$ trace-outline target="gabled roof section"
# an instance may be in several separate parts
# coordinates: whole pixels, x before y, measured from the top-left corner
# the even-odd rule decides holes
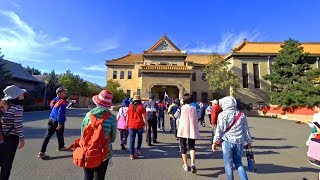
[[[204,65],[205,65],[211,62],[212,58],[211,60],[211,54],[188,54],[187,58],[184,60],[187,62],[191,62],[195,64]]]
[[[144,51],[144,54],[156,54],[160,53],[169,54],[186,54],[186,52],[182,51],[164,34],[153,46],[148,49],[149,50]]]
[[[108,61],[107,59],[106,63],[107,67],[109,65],[134,65],[136,61],[137,62],[143,62],[143,58],[141,54],[133,54],[129,53],[128,55],[115,59],[110,60]]]
[[[244,54],[278,54],[281,48],[280,46],[284,43],[282,42],[249,42],[246,40],[245,39],[242,43],[234,48],[231,53]],[[302,42],[301,45],[304,49],[304,51],[312,55],[319,55],[320,53],[320,42]]]
[[[26,81],[38,83],[42,83],[38,79],[32,76],[26,69],[21,66],[23,65],[10,61],[6,60],[2,59],[4,60],[0,60],[0,63],[4,64],[4,67],[11,72],[11,75],[13,79],[21,80]]]

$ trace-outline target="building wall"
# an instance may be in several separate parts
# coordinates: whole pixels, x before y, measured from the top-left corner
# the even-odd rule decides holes
[[[137,94],[137,90],[142,88],[142,77],[138,77],[140,66],[139,64],[135,64],[137,65],[125,66],[108,66],[107,76],[107,80],[111,80],[109,79],[115,80],[119,82],[124,92],[127,92],[128,90],[132,91],[130,93],[130,97],[133,97],[134,94]],[[117,78],[115,79],[113,79],[113,71],[116,70],[117,72]],[[132,71],[132,79],[128,79],[128,71]],[[120,72],[123,71],[124,71],[124,79],[120,79]]]
[[[197,95],[197,99],[198,101],[203,100],[202,93],[207,93],[207,100],[211,100],[213,97],[213,92],[209,90],[209,84],[207,80],[202,80],[202,73],[204,72],[203,69],[204,67],[195,66],[194,68],[193,66],[194,72],[195,74],[196,72],[196,81],[193,81],[192,76],[192,75],[190,76],[191,86],[191,91],[189,93],[191,94],[195,92]]]
[[[160,57],[162,56],[156,57],[148,57],[148,56],[144,58],[144,65],[149,65],[153,64],[158,65],[161,63],[168,63],[168,65],[177,64],[179,66],[184,66],[184,63],[185,57]]]

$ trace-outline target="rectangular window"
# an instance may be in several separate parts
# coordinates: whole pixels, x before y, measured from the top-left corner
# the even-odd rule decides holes
[[[207,92],[203,92],[201,95],[201,100],[204,102],[202,103],[207,103],[208,101],[208,93]]]
[[[192,81],[196,81],[196,74],[195,71],[192,75]]]
[[[137,94],[140,95],[141,95],[141,89],[137,89]]]
[[[157,65],[155,63],[151,63],[151,65]]]
[[[243,88],[248,88],[248,79],[249,81],[248,76],[248,70],[247,65],[248,64],[244,63],[242,65],[242,72],[243,84]]]
[[[124,79],[124,71],[121,71],[120,74],[120,79]]]
[[[141,77],[142,75],[141,69],[139,69],[138,72],[138,77]]]
[[[191,101],[195,101],[196,103],[197,99],[197,92],[192,92],[192,94]]]
[[[132,71],[128,71],[128,79],[132,79]]]
[[[256,88],[260,88],[260,77],[259,68],[259,64],[253,64],[254,74],[254,87]]]
[[[127,94],[130,98],[131,94],[131,90],[127,90]]]
[[[176,63],[172,63],[173,66],[177,66],[177,64]]]
[[[169,65],[167,63],[161,62],[160,65]]]
[[[113,79],[117,79],[117,71],[114,70],[113,73]]]
[[[204,71],[202,74],[202,81],[206,81],[206,73]]]

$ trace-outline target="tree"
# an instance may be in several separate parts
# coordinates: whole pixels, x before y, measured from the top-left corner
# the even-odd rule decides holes
[[[47,100],[51,100],[55,98],[56,96],[56,90],[59,86],[60,87],[59,79],[57,74],[56,74],[54,70],[53,70],[49,73],[44,74],[44,80],[47,85],[47,90],[46,94]]]
[[[213,91],[214,92],[216,92],[227,89],[231,89],[232,94],[235,94],[238,90],[240,86],[239,83],[239,77],[233,71],[229,66],[231,64],[230,62],[219,55],[214,53],[211,56],[212,59],[210,63],[206,65],[205,69],[204,70],[206,74],[206,78],[208,81],[209,85],[209,89]]]
[[[5,64],[3,62],[4,55],[2,55],[1,48],[0,49],[0,75],[1,73],[0,80],[0,97],[3,97],[3,91],[6,87],[7,86],[9,85],[12,78],[11,73],[7,68],[6,70]]]
[[[303,48],[299,42],[293,39],[286,40],[282,46],[281,44],[281,49],[275,60],[274,64],[271,65],[271,74],[263,77],[271,82],[271,103],[288,109],[303,106],[312,107],[316,102],[320,102],[320,86],[315,83],[315,79],[320,76],[320,69],[311,69],[310,65],[315,63],[316,59],[311,57],[308,57]]]
[[[88,93],[87,96],[90,97],[94,96],[95,95],[99,94],[99,92],[103,89],[96,84],[90,82],[86,82],[87,84],[88,89]]]
[[[117,81],[115,81],[111,79],[107,81],[107,86],[104,88],[110,91],[113,95],[113,103],[120,103],[123,99],[127,97],[127,93],[126,95],[120,87],[121,87],[121,86],[119,82]]]
[[[41,75],[42,74],[41,71],[35,68],[28,66],[27,67],[23,67],[32,75]]]
[[[65,72],[67,73],[62,74],[59,78],[59,84],[65,88],[69,90],[68,91],[69,94],[82,95],[87,91],[87,87],[83,82],[79,75],[75,75],[69,70]]]

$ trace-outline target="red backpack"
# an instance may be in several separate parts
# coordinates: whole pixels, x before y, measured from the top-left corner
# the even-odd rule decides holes
[[[107,155],[110,151],[109,146],[110,138],[110,134],[106,140],[105,135],[102,124],[108,117],[110,117],[111,113],[106,113],[99,119],[98,119],[92,114],[90,114],[90,117],[91,123],[84,128],[83,134],[81,138],[76,140],[75,141],[73,145],[74,150],[73,155],[73,163],[78,166],[84,168],[94,168],[99,166],[105,159]]]

